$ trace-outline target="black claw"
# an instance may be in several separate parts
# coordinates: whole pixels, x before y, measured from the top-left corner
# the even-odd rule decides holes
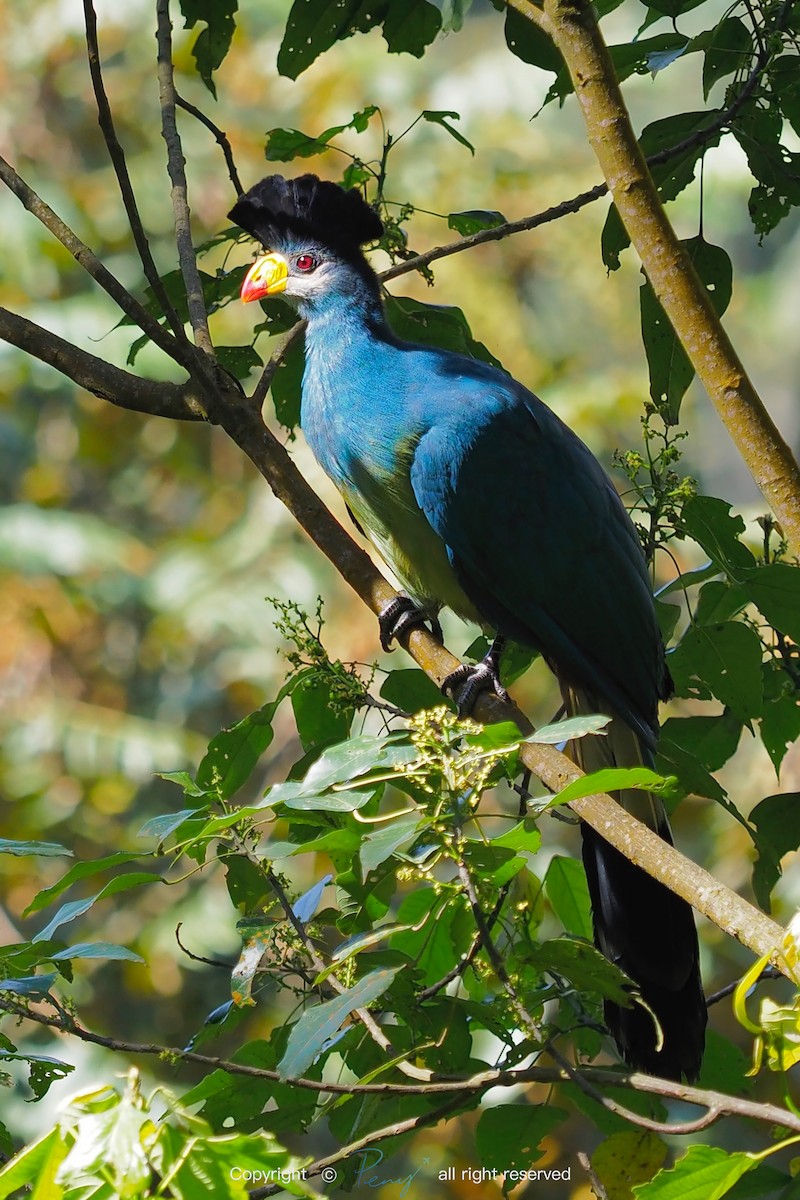
[[[442,633],[438,619],[425,609],[414,603],[409,597],[397,596],[386,604],[378,616],[382,648],[387,652],[391,650],[391,642],[412,628],[423,626],[430,620],[433,634],[441,641]]]
[[[443,694],[450,695],[455,699],[459,715],[464,716],[470,715],[480,694],[491,689],[500,700],[510,702],[509,694],[501,683],[499,675],[500,660],[506,640],[498,635],[494,641],[489,651],[482,661],[476,664],[463,664],[445,678],[441,686]]]

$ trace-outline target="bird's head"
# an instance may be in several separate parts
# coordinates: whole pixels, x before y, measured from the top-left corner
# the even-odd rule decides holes
[[[322,298],[352,292],[355,281],[369,279],[372,273],[361,253],[360,246],[381,236],[383,224],[357,191],[349,191],[309,174],[292,180],[274,174],[262,180],[241,197],[229,214],[232,220],[262,243],[267,252],[256,259],[246,276],[241,291],[242,301],[249,302],[282,294],[307,312]]]

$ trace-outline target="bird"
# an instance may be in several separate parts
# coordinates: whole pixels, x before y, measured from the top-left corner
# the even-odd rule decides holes
[[[428,620],[438,632],[438,613],[445,607],[494,635],[483,662],[458,668],[443,684],[466,713],[485,687],[505,698],[499,670],[506,639],[539,650],[559,681],[568,714],[608,713],[605,735],[572,742],[581,768],[652,765],[659,733],[658,704],[670,696],[671,684],[641,540],[609,476],[585,444],[544,402],[500,368],[455,352],[399,340],[385,317],[380,283],[362,248],[382,237],[382,221],[360,192],[306,173],[295,178],[269,175],[240,196],[228,217],[264,247],[243,278],[241,300],[251,302],[279,295],[292,303],[306,323],[300,425],[312,452],[343,498],[352,517],[399,579],[405,593],[380,612],[383,647],[410,627]],[[697,934],[691,907],[582,822],[582,844],[597,948],[635,983],[639,999],[629,1007],[606,1001],[605,1020],[624,1061],[634,1069],[677,1080],[697,1078],[703,1054],[707,1013],[700,976]],[[661,798],[630,789],[617,798],[668,842],[673,840]]]

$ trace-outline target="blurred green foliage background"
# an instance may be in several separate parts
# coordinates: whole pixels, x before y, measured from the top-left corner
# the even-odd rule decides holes
[[[268,595],[314,609],[316,595],[325,596],[325,642],[332,656],[369,664],[377,655],[376,625],[265,488],[263,481],[218,429],[137,416],[80,392],[51,370],[0,344],[0,825],[4,836],[65,841],[81,860],[137,846],[137,831],[148,817],[179,806],[176,789],[153,774],[196,765],[209,735],[274,696],[286,669]],[[476,157],[434,125],[421,124],[391,153],[388,195],[418,208],[408,229],[415,251],[453,239],[441,214],[474,208],[499,209],[509,220],[540,210],[592,185],[598,178],[575,108],[540,110],[548,78],[507,54],[499,14],[477,0],[464,32],[439,39],[422,60],[388,55],[378,32],[354,38],[318,60],[296,83],[277,76],[274,63],[289,5],[285,0],[243,3],[232,51],[215,77],[219,100],[215,106],[193,69],[190,35],[175,33],[179,89],[227,131],[245,188],[265,173],[264,134],[276,125],[317,133],[372,102],[395,137],[425,108],[456,111]],[[569,422],[607,464],[616,448],[637,448],[648,373],[638,332],[638,267],[628,251],[621,270],[607,277],[598,246],[607,200],[575,216],[435,264],[435,292],[416,274],[395,281],[393,292],[462,306],[476,336]],[[79,0],[0,7],[2,139],[17,169],[132,290],[141,291],[140,268],[98,126],[89,80]],[[191,877],[171,889],[147,888],[90,910],[92,936],[137,947],[148,962],[79,966],[77,995],[86,1021],[129,1038],[183,1045],[228,989],[226,973],[189,960],[175,945],[175,924],[193,953],[231,961],[237,953],[236,916],[223,886]],[[796,444],[799,433],[800,220],[795,212],[758,246],[747,215],[748,178],[741,150],[729,140],[706,156],[703,230],[734,257],[736,286],[726,325],[773,414]],[[0,301],[97,354],[124,365],[132,337],[107,299],[10,193],[0,194]],[[155,45],[149,4],[98,4],[105,82],[159,270],[174,267],[174,241],[154,71]],[[683,411],[689,430],[684,469],[744,513],[756,543],[762,503],[703,395],[693,389]],[[733,888],[748,891],[752,849],[741,828],[718,808],[689,800],[678,813],[677,841]],[[181,113],[196,244],[224,229],[235,194],[216,143],[205,128]],[[7,942],[30,936],[40,917],[21,917],[33,894],[63,872],[58,860],[3,858],[0,934]],[[762,746],[747,736],[724,776],[733,800],[745,812],[770,792],[800,790],[800,753],[789,751],[779,785]],[[634,76],[625,87],[637,129],[670,108],[669,95],[701,98],[698,61],[687,57],[656,77]],[[747,959],[716,930],[706,930],[707,976],[726,983]],[[535,720],[550,717],[558,702],[546,671],[537,665],[517,691]],[[286,705],[264,778],[276,778],[303,753]],[[212,316],[212,334],[223,345],[246,339],[253,314],[233,303]],[[695,183],[671,209],[681,237],[698,232],[701,189]],[[297,462],[338,514],[342,508],[299,438],[291,446]],[[367,158],[380,153],[380,125],[374,122],[365,135],[344,134],[336,144]],[[203,269],[248,259],[248,247],[227,243],[208,254]],[[165,378],[172,364],[148,346],[135,361],[141,372]],[[779,918],[800,903],[800,879],[795,872],[779,887]],[[630,0],[612,16],[621,37],[630,35],[643,11]],[[576,849],[572,832],[551,821],[552,850]],[[447,626],[450,647],[461,652],[474,634],[454,621]],[[25,1134],[46,1116],[19,1106],[14,1126]],[[342,167],[333,149],[309,168],[337,177]],[[73,1046],[88,1073],[98,1060],[84,1047]],[[676,566],[665,557],[657,565],[663,581]],[[688,566],[681,544],[672,543],[681,569]],[[250,1019],[257,1029],[270,1015],[262,1008]]]

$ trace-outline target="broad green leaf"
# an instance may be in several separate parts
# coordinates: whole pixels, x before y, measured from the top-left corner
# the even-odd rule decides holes
[[[652,123],[644,129],[639,140],[642,151],[647,158],[687,142],[708,128],[718,115],[718,110],[704,110],[674,115]],[[693,181],[697,164],[707,148],[719,144],[721,134],[718,130],[706,140],[694,139],[681,153],[671,156],[665,163],[652,164],[651,171],[662,201],[672,200]],[[630,239],[620,219],[616,206],[611,205],[601,237],[602,260],[609,270],[618,270],[620,253],[630,245]],[[641,47],[645,43],[636,43]]]
[[[751,811],[749,819],[758,832],[759,856],[754,866],[752,881],[754,893],[760,906],[769,913],[771,907],[771,893],[782,873],[780,863],[784,855],[800,848],[800,793],[785,793],[766,797]]]
[[[273,739],[272,721],[279,705],[286,695],[290,694],[300,677],[296,676],[281,688],[277,698],[229,728],[223,730],[212,739],[197,771],[196,782],[201,789],[215,792],[221,799],[229,799],[249,778],[258,761]]]
[[[123,864],[140,859],[143,855],[132,852],[119,852],[99,859],[77,863],[55,884],[39,892],[22,914],[27,916],[44,908],[73,884],[83,879],[115,868]]]
[[[375,970],[361,979],[355,986],[330,1000],[309,1008],[301,1017],[292,1029],[284,1056],[277,1067],[282,1078],[296,1078],[303,1075],[323,1048],[328,1039],[332,1037],[355,1009],[366,1007],[386,991],[400,968]]]
[[[0,1200],[6,1200],[21,1189],[29,1187],[32,1182],[48,1173],[52,1177],[69,1150],[58,1125],[41,1138],[25,1147],[0,1170]],[[52,1195],[48,1200],[61,1200],[62,1190],[54,1182]]]
[[[160,875],[144,872],[132,872],[113,879],[94,895],[84,899],[69,902],[61,906],[46,927],[34,936],[31,940],[36,943],[50,940],[54,932],[63,925],[72,921],[85,912],[100,900],[137,886],[153,882],[164,883],[163,879]]]
[[[707,797],[725,806],[727,801],[726,793],[721,785],[707,769],[697,756],[671,740],[667,735],[663,734],[659,740],[655,766],[663,773],[668,773],[677,777],[683,793]]]
[[[297,158],[311,157],[322,153],[337,136],[346,130],[353,129],[358,133],[365,132],[371,118],[378,110],[376,106],[372,105],[353,115],[350,122],[330,127],[321,134],[316,136],[306,134],[298,130],[277,128],[268,131],[265,154],[267,161],[285,162]]]
[[[668,424],[677,424],[681,401],[694,376],[694,369],[649,281],[645,276],[640,289],[640,308],[642,335],[649,367],[651,397],[659,412]],[[732,292],[732,265],[725,250],[706,242],[702,237],[696,237],[682,243],[692,264],[709,295],[716,312],[721,316],[727,308]]]
[[[721,714],[712,716],[695,716],[680,718],[669,718],[662,727],[661,736],[697,757],[709,771],[720,770],[736,752],[742,729],[742,721],[731,712],[727,710]]]
[[[301,783],[291,786],[301,789],[301,794],[318,794],[337,784],[354,782],[359,778],[378,772],[384,773],[414,760],[416,753],[412,746],[398,744],[396,738],[363,734],[348,739],[325,750],[309,769]],[[278,789],[273,788],[271,795]]]
[[[216,90],[211,76],[224,60],[228,52],[235,30],[234,16],[238,7],[238,0],[181,0],[181,10],[185,20],[185,28],[191,29],[200,21],[205,22],[206,27],[200,31],[192,49],[198,73],[212,95],[216,98]]]
[[[545,1152],[541,1147],[542,1141],[569,1116],[567,1112],[550,1104],[513,1103],[497,1105],[482,1111],[475,1133],[476,1143],[481,1163],[484,1167],[505,1174],[506,1182],[514,1187],[514,1172],[521,1172],[530,1164],[540,1159]],[[561,1175],[550,1177],[556,1179]]]
[[[675,684],[676,695],[706,700],[713,695],[727,707],[744,723],[760,715],[763,706],[762,645],[756,632],[742,622],[730,621],[714,626],[690,627],[677,648],[668,654],[669,668]]]
[[[415,814],[410,814],[378,827],[372,833],[368,833],[362,840],[360,851],[360,857],[363,879],[367,879],[368,875],[397,851],[410,845],[419,833],[429,823],[425,817]]]
[[[747,66],[754,52],[753,37],[751,32],[739,17],[729,16],[722,20],[712,32],[710,44],[705,52],[703,71],[703,92],[706,100],[713,85],[719,80],[734,73]]]
[[[492,839],[490,844],[494,847],[506,848],[515,851],[526,851],[530,853],[535,853],[539,850],[541,843],[541,834],[533,821],[527,818],[520,821],[509,830],[502,834]]]
[[[499,367],[500,363],[483,344],[473,339],[467,320],[459,308],[428,304],[408,297],[390,296],[386,303],[387,318],[394,332],[404,340],[457,351]]]
[[[588,774],[573,781],[553,797],[552,803],[561,804],[590,795],[632,789],[648,791],[667,796],[675,790],[675,780],[669,777],[665,778],[649,768],[641,767],[631,768],[605,768]]]
[[[557,74],[564,69],[563,58],[550,37],[540,29],[538,25],[514,9],[507,7],[505,19],[505,39],[508,47],[514,55],[522,61],[546,71]]]
[[[373,792],[366,790],[362,791],[340,790],[320,795],[303,793],[292,797],[285,797],[280,800],[287,808],[304,811],[345,812],[353,812],[365,806],[372,798]],[[275,794],[278,789],[274,789],[270,795],[270,800],[275,802]]]
[[[16,979],[8,978],[0,980],[0,991],[6,991],[18,995],[27,996],[36,999],[44,998],[55,983],[58,977],[54,972],[40,975],[34,975]]]
[[[633,1193],[637,1200],[721,1200],[741,1176],[756,1166],[756,1160],[743,1152],[729,1154],[720,1148],[703,1145],[693,1145],[670,1169],[660,1171],[651,1182],[635,1187]]]
[[[324,681],[311,677],[300,678],[292,692],[291,701],[301,743],[306,752],[340,742],[347,738],[353,718],[353,709],[345,710],[342,706],[336,707],[332,702],[330,686]]]
[[[667,1157],[668,1149],[664,1141],[652,1132],[628,1129],[611,1134],[591,1154],[591,1165],[604,1187],[610,1200],[631,1196],[631,1187],[648,1182],[663,1165]]]
[[[506,220],[502,213],[496,211],[478,210],[468,210],[449,214],[448,219],[448,227],[463,236],[467,236],[486,229],[496,228],[501,225],[505,224]],[[514,10],[508,10],[510,15]]]
[[[566,931],[571,934],[591,940],[593,936],[591,905],[585,871],[580,861],[560,855],[555,855],[551,861],[544,878],[544,889],[551,907]]]
[[[682,14],[692,10],[700,5],[704,0],[643,0],[651,10],[674,19]]]
[[[406,712],[413,714],[423,709],[434,707],[442,703],[442,694],[431,679],[420,668],[409,668],[390,671],[380,689],[380,697]]]
[[[77,958],[90,959],[123,960],[142,963],[146,960],[126,947],[106,942],[96,942],[94,943],[78,943],[49,956],[51,961],[70,960]]]
[[[263,360],[257,351],[251,345],[235,346],[228,346],[216,345],[215,353],[222,367],[236,379],[245,380],[254,370],[260,370],[263,366]]]
[[[743,580],[742,589],[750,600],[755,603],[768,622],[776,629],[790,638],[794,642],[800,644],[800,567],[783,562],[775,562],[758,567]]]
[[[277,419],[282,426],[292,433],[300,422],[301,388],[305,362],[304,348],[302,339],[296,339],[290,347],[273,377],[270,389]]]
[[[441,28],[441,13],[427,0],[378,0],[366,6],[362,0],[295,0],[290,11],[277,62],[279,73],[294,80],[336,42],[359,32],[364,32],[381,25],[389,52],[407,52],[419,58]]]
[[[747,156],[748,165],[757,183],[750,196],[748,207],[755,231],[762,237],[773,229],[794,208],[800,204],[800,153],[788,149],[782,142],[782,119],[780,111],[774,106],[764,106],[752,97],[731,122],[731,130]]]
[[[761,738],[774,766],[777,775],[788,749],[800,736],[800,704],[795,686],[781,670],[765,664],[765,698],[760,724]]]
[[[73,1065],[51,1056],[38,1055],[0,1051],[0,1063],[11,1061],[18,1061],[26,1064],[29,1069],[29,1085],[36,1101],[41,1100],[47,1093],[53,1083],[69,1076],[76,1069]]]
[[[601,732],[610,721],[611,717],[600,714],[590,714],[565,719],[539,728],[535,732],[523,739],[527,742],[543,744],[556,744],[589,735]]]
[[[332,880],[332,876],[328,874],[316,883],[295,901],[292,907],[293,915],[304,924],[311,920],[317,911],[325,889]]]
[[[632,1003],[628,989],[630,985],[622,971],[608,960],[592,944],[569,937],[559,937],[545,942],[531,953],[531,961],[540,972],[549,971],[568,979],[579,992],[590,991],[625,1007]]]
[[[20,841],[0,838],[0,854],[10,854],[16,856],[38,856],[43,857],[74,856],[73,852],[60,844],[37,841]]]
[[[796,54],[787,54],[779,57],[770,64],[767,71],[773,91],[784,115],[791,125],[795,133],[800,137],[800,74],[798,74],[798,63]]]
[[[715,625],[738,616],[747,606],[749,602],[744,584],[730,584],[727,579],[712,579],[700,588],[694,612],[694,620],[697,625]]]
[[[157,816],[147,821],[138,832],[138,837],[156,839],[160,845],[167,837],[177,830],[188,820],[204,811],[198,808],[192,808]]]
[[[464,860],[474,875],[498,888],[502,887],[525,867],[525,860],[516,854],[511,847],[502,845],[497,839],[488,844],[477,840],[467,840],[463,849]]]
[[[732,514],[730,504],[711,496],[695,496],[688,499],[681,510],[681,526],[684,532],[700,545],[718,567],[734,581],[749,578],[756,562],[751,552],[739,539],[745,528],[744,522],[740,516]]]

